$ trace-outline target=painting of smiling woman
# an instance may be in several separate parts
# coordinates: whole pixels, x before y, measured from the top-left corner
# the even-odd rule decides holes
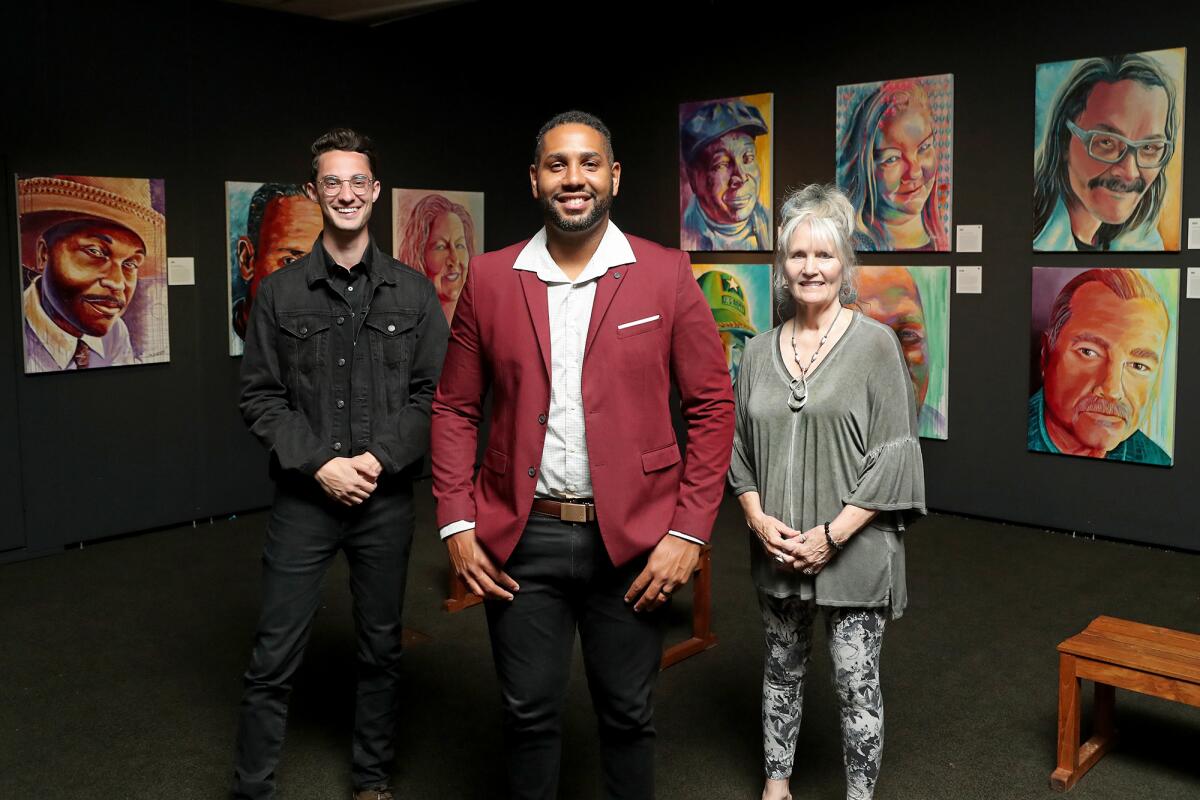
[[[939,75],[841,86],[837,87],[836,164],[837,185],[848,195],[856,211],[854,244],[857,251],[951,251],[953,120],[953,75]]]
[[[484,193],[476,192],[393,189],[394,257],[411,267],[426,274],[433,283],[447,321],[452,321],[459,296],[465,284],[469,261],[475,255],[483,251]]]

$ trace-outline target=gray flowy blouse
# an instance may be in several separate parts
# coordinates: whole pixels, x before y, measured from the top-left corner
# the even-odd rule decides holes
[[[848,540],[845,547],[815,576],[806,576],[768,556],[751,531],[752,575],[759,590],[776,597],[814,598],[819,606],[890,607],[893,619],[901,616],[907,604],[903,535],[906,525],[925,512],[923,465],[918,437],[915,395],[898,340],[891,329],[856,310],[849,326],[808,377],[808,402],[798,413],[788,407],[791,378],[778,348],[782,325],[751,339],[745,347],[735,387],[736,425],[729,481],[735,495],[757,490],[764,512],[803,532],[831,520],[848,504],[880,512],[873,521]]]

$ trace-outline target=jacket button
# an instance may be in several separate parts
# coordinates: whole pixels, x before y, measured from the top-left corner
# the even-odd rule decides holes
[[[619,271],[614,273],[614,277],[615,279],[619,279],[621,278],[621,274]]]
[[[339,316],[337,319],[337,324],[341,325],[342,324],[343,324],[345,320],[345,316]]]
[[[307,327],[302,327],[300,331],[301,335],[306,335],[308,331]]]
[[[390,334],[391,333],[395,332],[396,328],[394,324],[390,324],[387,326],[387,330]]]
[[[333,451],[340,451],[343,445],[339,442],[335,442],[332,446]]]
[[[346,405],[345,404],[344,400],[339,399],[336,403],[337,408],[342,408]]]
[[[534,467],[530,467],[527,471],[528,476],[530,477],[534,477],[536,473],[536,469]]]
[[[538,419],[539,424],[545,424],[547,420],[547,418],[545,414],[539,414]]]
[[[337,366],[341,367],[345,365],[345,359],[343,358],[339,358],[337,362]]]

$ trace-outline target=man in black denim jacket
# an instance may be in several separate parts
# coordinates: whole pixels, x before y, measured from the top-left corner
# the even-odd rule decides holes
[[[252,311],[241,374],[241,411],[251,430],[269,450],[276,491],[263,554],[263,604],[241,706],[233,794],[234,798],[270,798],[274,792],[274,772],[282,747],[291,679],[300,662],[319,599],[320,582],[339,549],[345,551],[349,565],[357,639],[358,681],[353,742],[352,789],[357,800],[388,800],[396,728],[402,604],[413,529],[412,478],[428,449],[431,405],[446,347],[448,329],[433,286],[424,275],[386,256],[374,243],[366,226],[380,190],[371,140],[347,129],[334,129],[313,143],[312,179],[305,190],[321,207],[325,228],[308,255],[264,279]]]

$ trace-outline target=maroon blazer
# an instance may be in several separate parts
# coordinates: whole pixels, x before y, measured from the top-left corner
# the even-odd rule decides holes
[[[670,528],[707,542],[719,506],[731,453],[734,417],[731,384],[712,314],[693,276],[687,254],[628,235],[637,262],[609,269],[598,281],[581,373],[587,443],[598,525],[610,558],[618,566],[653,548]],[[534,272],[512,269],[525,242],[473,258],[457,307],[432,416],[432,469],[439,527],[458,520],[475,520],[477,538],[500,565],[508,560],[524,529],[534,496],[544,443],[550,396],[550,339],[547,288]],[[489,441],[478,475],[472,480],[484,395],[493,392]],[[681,455],[673,426],[670,398],[672,381],[678,386],[687,433],[686,453]],[[660,319],[622,330],[618,325],[657,315]]]

